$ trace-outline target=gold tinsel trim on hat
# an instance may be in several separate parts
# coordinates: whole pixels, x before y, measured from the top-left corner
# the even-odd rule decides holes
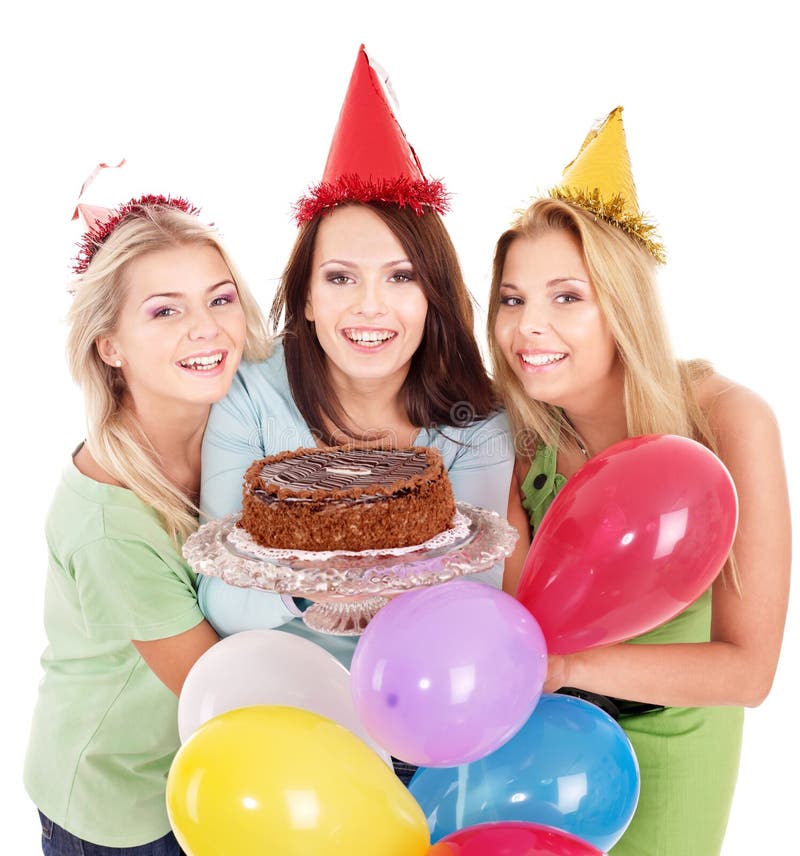
[[[549,191],[548,196],[577,206],[592,213],[597,217],[619,228],[639,241],[654,257],[659,264],[666,263],[666,253],[655,225],[649,222],[640,214],[632,215],[626,208],[626,200],[618,194],[605,201],[597,188],[590,192],[567,187],[555,187]]]

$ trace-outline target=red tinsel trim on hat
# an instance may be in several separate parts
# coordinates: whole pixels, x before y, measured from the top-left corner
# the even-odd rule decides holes
[[[126,217],[147,207],[164,206],[174,208],[189,214],[195,215],[199,214],[200,209],[182,197],[173,197],[160,195],[146,195],[133,199],[111,211],[108,218],[87,231],[78,243],[78,252],[73,262],[73,272],[79,275],[85,273],[94,256],[100,247],[108,237]]]
[[[314,187],[294,205],[295,222],[300,226],[317,216],[345,202],[385,202],[409,207],[421,216],[428,209],[444,214],[449,210],[449,195],[441,181],[415,180],[404,177],[389,180],[385,179],[377,180],[364,179],[357,175],[344,175],[331,182],[323,182]]]

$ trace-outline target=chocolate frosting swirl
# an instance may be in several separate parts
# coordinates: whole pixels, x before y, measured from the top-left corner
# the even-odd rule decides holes
[[[321,451],[298,457],[293,457],[267,464],[261,469],[260,476],[264,483],[300,491],[329,490],[347,490],[359,487],[390,487],[399,481],[423,475],[428,465],[424,449],[397,450],[355,449],[347,451]]]

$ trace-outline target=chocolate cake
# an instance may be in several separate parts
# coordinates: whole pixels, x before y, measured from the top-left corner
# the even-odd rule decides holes
[[[439,452],[429,446],[387,450],[346,447],[297,449],[258,460],[248,468],[244,478],[243,509],[239,523],[257,543],[267,547],[317,551],[340,550],[358,551],[410,546],[422,543],[451,526],[455,505],[451,486]]]

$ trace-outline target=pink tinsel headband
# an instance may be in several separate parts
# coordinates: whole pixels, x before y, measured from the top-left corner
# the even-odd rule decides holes
[[[197,215],[200,209],[181,197],[173,197],[161,195],[143,195],[107,212],[107,217],[91,225],[78,243],[78,252],[73,262],[73,272],[78,275],[85,273],[94,256],[100,247],[121,222],[129,216],[149,207],[170,207],[192,215]]]

